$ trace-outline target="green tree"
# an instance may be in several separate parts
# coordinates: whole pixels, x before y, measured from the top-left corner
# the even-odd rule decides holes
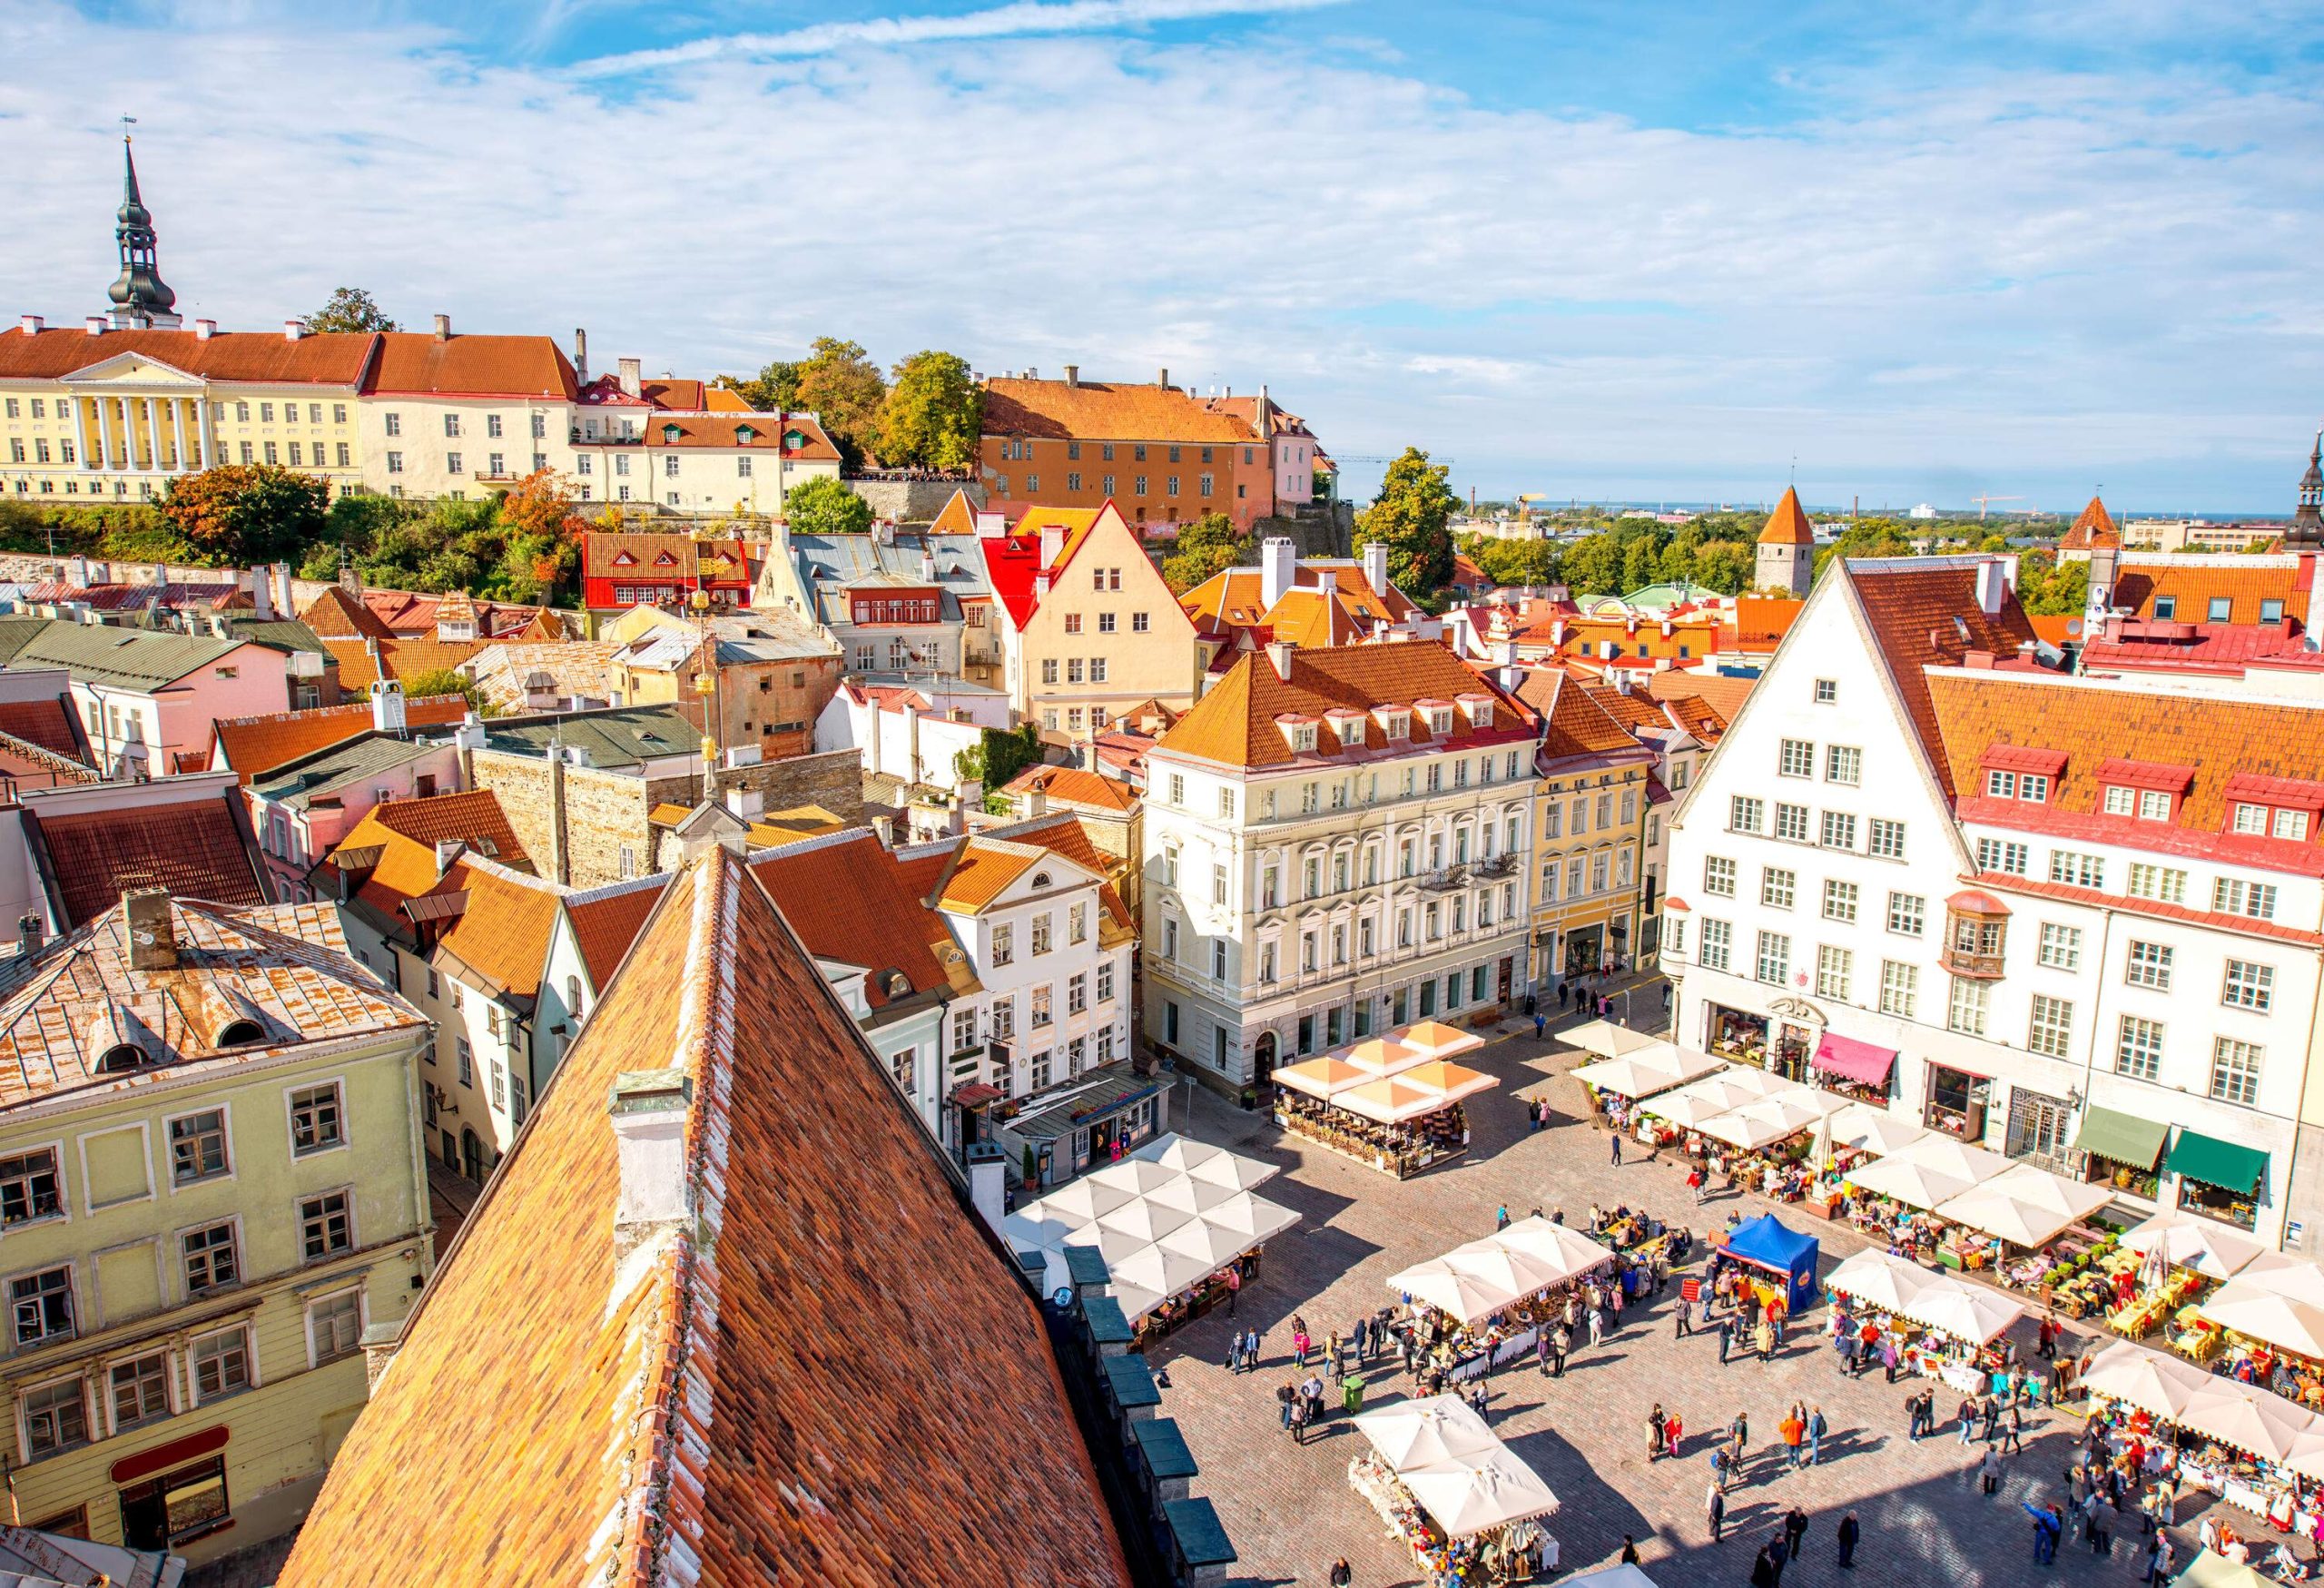
[[[871,528],[872,514],[869,501],[836,479],[820,476],[788,492],[784,499],[784,515],[793,532],[811,534],[863,533]]]
[[[822,336],[814,340],[808,358],[798,368],[795,395],[798,406],[814,412],[849,468],[859,467],[873,440],[887,388],[879,370],[859,343]]]
[[[1541,586],[1556,582],[1560,558],[1554,543],[1546,539],[1515,540],[1479,533],[1462,538],[1460,547],[1496,586]]]
[[[1655,582],[1660,564],[1659,552],[1654,537],[1649,534],[1640,534],[1630,538],[1623,550],[1622,575],[1622,594],[1637,590]]]
[[[1694,554],[1690,581],[1723,595],[1737,595],[1749,588],[1756,575],[1756,553],[1752,547],[1728,539],[1705,542]]]
[[[467,698],[470,709],[481,716],[496,715],[478,686],[468,676],[452,668],[438,668],[423,671],[402,680],[407,701],[458,695]]]
[[[326,480],[269,465],[225,465],[172,478],[159,505],[160,511],[201,562],[215,567],[243,567],[302,557],[307,547],[324,533],[330,489]]]
[[[306,319],[307,329],[315,333],[394,331],[399,329],[397,323],[387,316],[368,290],[351,287],[335,288],[322,308]]]
[[[1160,569],[1173,594],[1184,594],[1226,568],[1246,562],[1251,549],[1250,536],[1237,530],[1229,516],[1214,511],[1180,528],[1172,553],[1164,558]]]
[[[798,386],[802,362],[794,360],[773,360],[763,366],[756,377],[716,376],[714,385],[741,393],[755,410],[766,411],[789,410],[803,406],[798,400]]]
[[[2017,587],[2022,606],[2030,616],[2075,615],[2083,612],[2088,599],[2089,566],[2086,560],[2074,560],[2052,564],[2049,559],[2032,553],[2022,558]]]
[[[975,459],[980,438],[983,394],[965,360],[949,352],[924,350],[893,366],[894,383],[888,390],[880,416],[875,446],[880,459],[887,465],[955,469]]]
[[[1387,545],[1390,581],[1416,601],[1432,603],[1452,577],[1453,548],[1448,525],[1460,502],[1447,485],[1448,467],[1430,464],[1426,451],[1409,447],[1388,467],[1378,494],[1359,518],[1354,539],[1357,548],[1377,541]]]
[[[1586,536],[1565,550],[1561,559],[1563,577],[1574,595],[1595,594],[1618,594],[1623,573],[1623,551],[1617,536],[1611,531],[1601,531]]]

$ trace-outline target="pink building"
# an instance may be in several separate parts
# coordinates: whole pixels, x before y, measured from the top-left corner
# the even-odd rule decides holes
[[[82,719],[89,749],[98,769],[113,776],[162,776],[205,764],[215,721],[288,709],[290,656],[287,651],[231,636],[188,635],[59,620],[49,623],[9,660],[10,669],[55,668],[69,675],[72,697]]]

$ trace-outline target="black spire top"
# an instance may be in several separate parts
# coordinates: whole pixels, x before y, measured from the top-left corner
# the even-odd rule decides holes
[[[2299,482],[2296,512],[2291,528],[2286,538],[2287,545],[2310,549],[2324,547],[2324,430],[2319,430],[2306,470]]]
[[[178,323],[173,311],[175,294],[159,277],[156,255],[157,240],[150,213],[143,204],[130,141],[124,136],[124,197],[117,214],[116,236],[123,271],[107,293],[114,308],[113,317],[117,324]]]

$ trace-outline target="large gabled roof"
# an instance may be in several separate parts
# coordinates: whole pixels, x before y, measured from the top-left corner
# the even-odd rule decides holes
[[[54,621],[46,625],[15,653],[8,665],[18,669],[42,666],[64,668],[77,680],[141,692],[157,691],[206,667],[219,663],[247,644],[242,638],[182,635],[102,625]]]
[[[945,922],[903,883],[893,855],[869,829],[855,828],[824,837],[790,843],[752,860],[751,868],[811,952],[822,959],[860,967],[868,972],[863,992],[872,1008],[880,1009],[908,996],[943,990],[950,983],[945,962],[960,956]],[[884,981],[888,972],[899,972],[907,980],[908,992],[892,992]]]
[[[379,332],[379,350],[364,390],[370,395],[493,396],[513,398],[543,397],[573,401],[577,394],[574,370],[553,338],[535,335],[450,335],[441,339],[426,332]]]
[[[990,588],[1007,608],[1014,626],[1022,630],[1044,597],[1039,579],[1045,574],[1054,590],[1074,557],[1104,516],[1110,514],[1119,523],[1118,512],[1109,501],[1096,508],[1066,508],[1037,505],[1029,508],[1007,534],[982,538],[979,543]],[[1054,558],[1044,562],[1045,532],[1054,529],[1059,534],[1059,549]]]
[[[1925,668],[1933,666],[1959,666],[1973,651],[2014,659],[2022,645],[2040,643],[2013,587],[2002,591],[1994,612],[1988,614],[1980,607],[1977,589],[1978,569],[1986,558],[1964,557],[1877,559],[1839,559],[1839,567],[1871,632],[1873,654],[1887,667],[1909,723],[1925,750],[1941,787],[1949,798],[1954,792],[1950,765],[1944,754]]]
[[[42,812],[36,818],[60,903],[68,923],[78,926],[114,905],[127,889],[161,887],[179,895],[226,905],[256,906],[265,902],[256,859],[232,803],[241,796],[231,794],[117,809]]]
[[[399,1352],[333,1464],[278,1580],[282,1588],[372,1587],[388,1548],[397,1574],[428,1583],[813,1584],[886,1588],[927,1563],[960,1583],[1128,1583],[1127,1564],[1034,1305],[889,1077],[762,887],[737,858],[714,847],[673,879],[631,958],[591,1017],[406,1327]],[[624,1261],[615,1241],[623,1173],[608,1105],[621,1076],[666,1071],[681,1083],[682,1218],[647,1230]],[[458,1407],[459,1460],[443,1460],[446,1408]]]
[[[1364,712],[1369,720],[1362,750],[1370,752],[1443,750],[1469,744],[1497,744],[1531,735],[1531,712],[1438,642],[1412,641],[1290,652],[1290,677],[1284,679],[1266,653],[1248,653],[1164,733],[1155,749],[1245,768],[1288,765],[1298,761],[1278,719],[1287,715],[1316,716],[1336,707]],[[1423,713],[1413,712],[1408,739],[1392,745],[1382,724],[1372,715],[1375,706],[1410,706],[1422,700],[1454,701],[1466,693],[1490,695],[1497,706],[1490,727],[1472,728],[1464,711],[1454,710],[1451,731],[1441,742],[1430,734]],[[1340,748],[1335,735],[1321,734],[1317,751],[1306,753],[1317,764],[1349,762],[1358,747]]]
[[[17,328],[0,332],[0,379],[62,379],[130,353],[214,381],[357,387],[372,358],[376,337],[365,332],[313,333],[292,340],[279,332],[223,332],[203,337],[195,330],[110,329],[96,336],[77,326],[28,332]]]
[[[2117,526],[2100,497],[2094,494],[2060,541],[2060,550],[2083,550],[2121,547],[2122,541]]]
[[[438,895],[463,894],[466,902],[437,942],[438,952],[448,953],[490,990],[525,1007],[537,996],[563,892],[556,884],[491,861],[465,855],[454,863],[432,892]]]
[[[981,429],[985,435],[1097,440],[1231,444],[1255,443],[1257,439],[1249,422],[1235,413],[1216,409],[1176,386],[995,377],[986,382]]]
[[[2173,622],[2252,625],[2262,621],[2262,604],[2271,600],[2282,603],[2281,618],[2294,625],[2307,624],[2315,562],[2296,555],[2265,556],[2228,555],[2141,557],[2130,554],[2118,563],[2110,607],[2129,609],[2141,618],[2155,618],[2157,600],[2170,598]],[[2211,617],[2211,603],[2221,598],[2229,604],[2224,618]]]

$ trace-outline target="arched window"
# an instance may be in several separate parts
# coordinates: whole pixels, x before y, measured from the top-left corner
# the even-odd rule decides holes
[[[146,1056],[141,1048],[132,1043],[121,1043],[107,1049],[100,1057],[98,1069],[101,1073],[126,1073],[143,1067],[146,1061]]]
[[[222,1047],[232,1047],[257,1041],[263,1038],[263,1029],[258,1022],[248,1020],[238,1020],[229,1023],[218,1035],[218,1045]]]

